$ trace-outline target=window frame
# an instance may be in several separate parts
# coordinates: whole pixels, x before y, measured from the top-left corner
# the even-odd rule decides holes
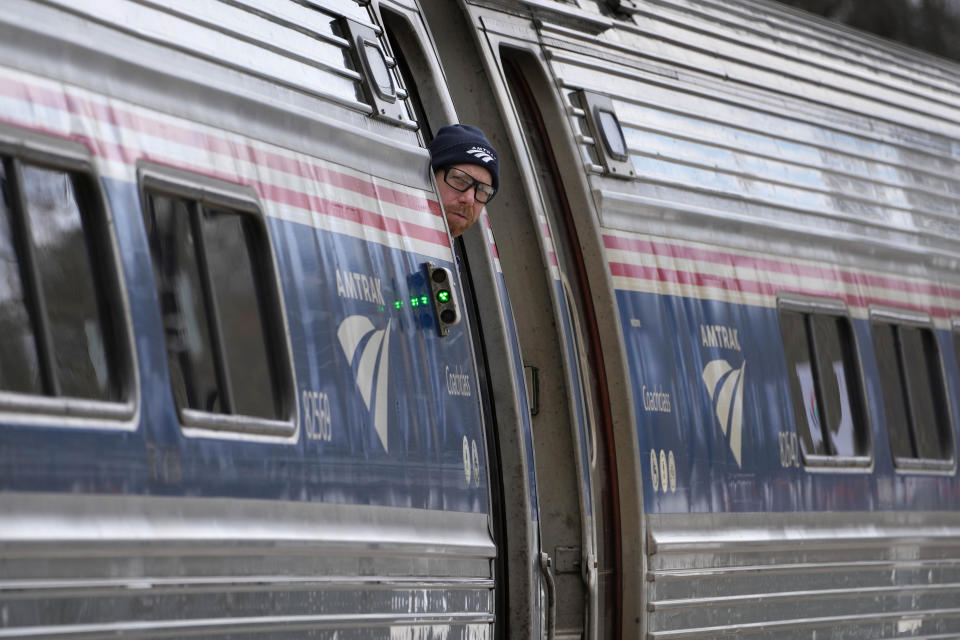
[[[951,318],[950,328],[952,341],[953,351],[958,368],[960,370],[960,316]]]
[[[158,195],[184,199],[203,207],[224,209],[253,219],[258,226],[264,255],[258,257],[267,273],[252,275],[259,279],[265,301],[259,301],[267,358],[278,406],[286,407],[286,419],[274,419],[242,414],[215,413],[177,405],[170,380],[169,359],[165,336],[162,341],[168,373],[166,377],[170,400],[174,405],[183,434],[197,437],[223,437],[254,436],[297,440],[299,433],[299,422],[296,382],[287,316],[278,266],[265,211],[254,189],[152,162],[140,161],[137,165],[137,181],[141,210],[141,221],[149,206],[149,195]],[[158,317],[163,316],[159,305],[158,290],[151,258],[150,270]],[[215,370],[225,366],[226,362],[213,362]],[[209,281],[209,272],[201,276]],[[271,308],[264,310],[264,303]]]
[[[957,469],[957,447],[954,423],[954,414],[944,360],[943,348],[937,335],[937,329],[930,314],[887,306],[871,305],[869,310],[871,333],[872,337],[874,324],[883,324],[930,330],[937,347],[935,367],[942,384],[941,391],[944,403],[945,419],[950,440],[950,457],[943,459],[921,458],[908,458],[895,456],[891,447],[891,458],[895,471],[900,474],[913,474],[954,475]],[[909,396],[905,394],[904,403],[910,430],[913,419],[910,411]],[[955,320],[951,327],[951,335],[957,340],[957,329],[960,325]],[[884,415],[888,441],[889,442],[889,424]]]
[[[77,201],[83,234],[92,268],[91,276],[106,354],[119,400],[104,400],[58,395],[46,395],[0,390],[0,413],[6,422],[26,423],[47,426],[92,428],[135,432],[140,402],[139,374],[132,328],[132,319],[116,235],[116,225],[102,181],[90,150],[79,142],[57,138],[0,124],[0,158],[12,158],[16,170],[12,207],[25,207],[22,177],[23,163],[47,170],[67,172],[82,181],[83,201]],[[35,265],[26,265],[34,282],[23,282],[23,288],[32,287],[31,297],[39,294],[35,282],[40,279]],[[37,344],[37,358],[44,358],[44,347]],[[31,317],[31,328],[35,333],[38,320]],[[45,333],[49,333],[49,318],[44,318]],[[18,267],[23,269],[22,258],[18,252]],[[91,243],[95,246],[97,255],[89,248]],[[38,307],[43,308],[46,302],[40,301]]]
[[[786,352],[780,319],[783,310],[808,315],[818,315],[845,319],[852,339],[853,366],[858,378],[856,396],[850,399],[858,402],[861,415],[865,449],[870,453],[866,455],[836,455],[808,454],[800,446],[800,452],[806,471],[833,472],[837,471],[869,473],[873,471],[875,462],[875,445],[873,437],[873,422],[869,404],[867,400],[866,386],[860,346],[853,320],[846,303],[838,299],[780,293],[777,298],[777,329],[780,334],[786,365]],[[816,342],[811,347],[809,337],[805,335],[805,341],[812,355],[811,365],[815,366],[814,358],[819,359]],[[791,411],[791,416],[795,416],[793,392],[789,390],[789,377],[787,380]],[[799,436],[798,425],[793,424],[794,432]],[[822,391],[817,389],[818,397],[822,395]],[[856,421],[852,428],[857,429]],[[791,375],[788,367],[787,376]]]

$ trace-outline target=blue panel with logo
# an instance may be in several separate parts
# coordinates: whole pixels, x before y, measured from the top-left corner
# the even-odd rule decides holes
[[[142,392],[138,426],[132,431],[99,427],[92,421],[89,428],[4,424],[0,457],[0,490],[114,492],[140,494],[248,497],[481,512],[488,510],[485,446],[470,346],[465,323],[454,326],[446,338],[438,335],[423,263],[437,260],[360,239],[271,218],[269,223],[283,295],[295,371],[298,437],[266,439],[228,431],[184,433],[174,406],[155,283],[134,184],[107,180],[106,187],[115,219],[131,310]],[[439,264],[455,272],[452,261]]]
[[[643,480],[645,510],[650,513],[918,509],[943,509],[960,507],[960,481],[955,474],[915,474],[895,472],[889,448],[876,362],[872,354],[869,322],[860,319],[853,322],[861,352],[873,441],[873,467],[837,469],[805,467],[798,447],[777,309],[620,290],[617,296],[632,380]],[[956,362],[946,366],[953,406],[958,406]],[[950,332],[940,332],[940,345],[950,345]]]
[[[299,229],[292,225],[275,222],[276,237],[286,232],[289,249],[280,253],[282,280],[305,283],[306,296],[297,301],[297,287],[286,288],[292,339],[303,338],[305,349],[296,354],[298,394],[317,394],[329,408],[330,434],[308,426],[305,430],[307,456],[323,462],[311,469],[316,481],[308,484],[320,500],[389,504],[401,486],[408,492],[404,506],[485,510],[483,439],[469,343],[464,324],[455,326],[447,337],[438,337],[424,264],[430,259],[335,234]],[[316,266],[287,258],[296,255],[320,256],[322,262]]]

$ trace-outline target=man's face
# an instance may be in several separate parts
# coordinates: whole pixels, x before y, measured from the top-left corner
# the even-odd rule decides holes
[[[435,173],[440,198],[452,237],[458,237],[476,222],[484,205],[475,200],[475,185],[463,192],[458,191],[444,181],[444,170],[440,170]],[[453,167],[469,174],[473,179],[488,184],[492,184],[492,177],[490,172],[486,169],[477,165],[469,164],[458,164]]]

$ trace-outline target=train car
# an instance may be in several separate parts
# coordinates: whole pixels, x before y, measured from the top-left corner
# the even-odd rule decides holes
[[[378,6],[355,2],[191,1],[32,2],[5,3],[0,20],[0,134],[3,270],[0,423],[0,637],[61,638],[485,638],[493,636],[502,563],[501,472],[489,444],[490,424],[519,440],[504,457],[521,476],[511,539],[530,536],[526,549],[537,549],[527,466],[528,409],[506,301],[499,294],[486,302],[486,342],[471,339],[475,305],[459,274],[418,124],[391,54]],[[407,36],[422,44],[421,69],[440,73],[419,13],[398,2],[394,16],[412,20]],[[493,247],[471,261],[472,271],[496,283]],[[540,556],[516,554],[531,565],[529,592],[539,598]],[[451,104],[440,80],[431,104]],[[474,350],[482,343],[486,359],[479,380]]]
[[[9,0],[0,16],[0,175],[5,290],[0,341],[0,638],[465,638],[598,639],[951,637],[960,634],[960,490],[956,454],[960,375],[960,67],[756,0]],[[424,148],[441,126],[457,121],[481,125],[500,154],[500,192],[474,229],[450,238]]]
[[[556,619],[547,628],[556,638],[804,638],[953,637],[959,633],[960,483],[957,478],[960,288],[960,69],[957,65],[766,3],[749,0],[461,0],[455,13],[445,0],[422,0],[457,111],[464,121],[480,123],[502,147],[503,196],[488,207],[506,287],[512,296],[525,367],[538,375],[539,393],[532,396],[534,452],[542,549],[552,560]]]

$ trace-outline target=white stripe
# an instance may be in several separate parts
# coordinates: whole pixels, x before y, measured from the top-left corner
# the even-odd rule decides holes
[[[771,308],[777,308],[777,296],[749,293],[713,287],[708,287],[619,276],[612,276],[612,282],[615,290],[619,290],[724,302],[738,305]],[[848,306],[850,317],[857,319],[869,319],[869,308],[860,306]],[[935,317],[932,322],[937,329],[949,329],[953,326],[950,318]]]
[[[329,216],[325,216],[302,208],[270,202],[267,208],[267,213],[270,217],[311,227],[320,230],[344,235],[368,242],[373,242],[393,248],[448,262],[454,262],[451,250],[431,242],[421,240],[400,234],[395,234],[383,231],[358,223]],[[375,230],[377,237],[370,237]]]
[[[612,276],[612,281],[615,289],[620,290],[719,301],[742,305],[776,308],[777,304],[776,296],[735,291],[722,288],[686,284],[621,276]]]
[[[441,233],[445,228],[441,216],[381,200],[343,188],[251,162],[206,148],[174,142],[150,133],[124,127],[58,109],[7,97],[0,97],[0,111],[7,120],[19,121],[25,126],[46,129],[64,136],[81,135],[111,145],[121,145],[134,156],[146,154],[159,161],[166,161],[175,166],[192,165],[200,171],[214,172],[236,182],[255,181],[370,212],[406,224],[415,224]],[[59,94],[64,94],[107,108],[129,113],[132,117],[156,121],[151,126],[169,126],[195,134],[215,137],[222,143],[250,148],[256,153],[272,154],[304,166],[337,173],[422,200],[426,198],[438,208],[432,193],[374,179],[367,175],[345,167],[210,127],[114,100],[108,100],[84,90],[48,81],[0,67],[0,81],[6,79]],[[453,261],[451,249],[435,243],[385,231],[378,228],[285,204],[270,202],[266,214],[321,229],[344,233],[354,237],[448,261]],[[136,180],[135,166],[115,159],[95,157],[94,162],[103,177],[128,181]]]
[[[821,292],[825,295],[839,295],[888,300],[894,303],[927,307],[941,307],[960,311],[960,300],[946,296],[941,296],[858,283],[849,283],[839,279],[839,269],[835,273],[836,279],[802,275],[788,272],[764,270],[750,266],[725,264],[629,251],[606,249],[607,261],[639,266],[700,274],[709,277],[727,278],[742,281],[751,281],[784,289],[797,289]],[[787,262],[780,258],[765,255],[761,259],[775,260],[789,266],[800,268],[814,267],[829,270],[829,267],[798,261]],[[866,272],[843,269],[859,278],[865,278],[873,275],[890,279],[890,274],[870,274]],[[910,285],[922,284],[929,287],[928,282],[896,278]]]

